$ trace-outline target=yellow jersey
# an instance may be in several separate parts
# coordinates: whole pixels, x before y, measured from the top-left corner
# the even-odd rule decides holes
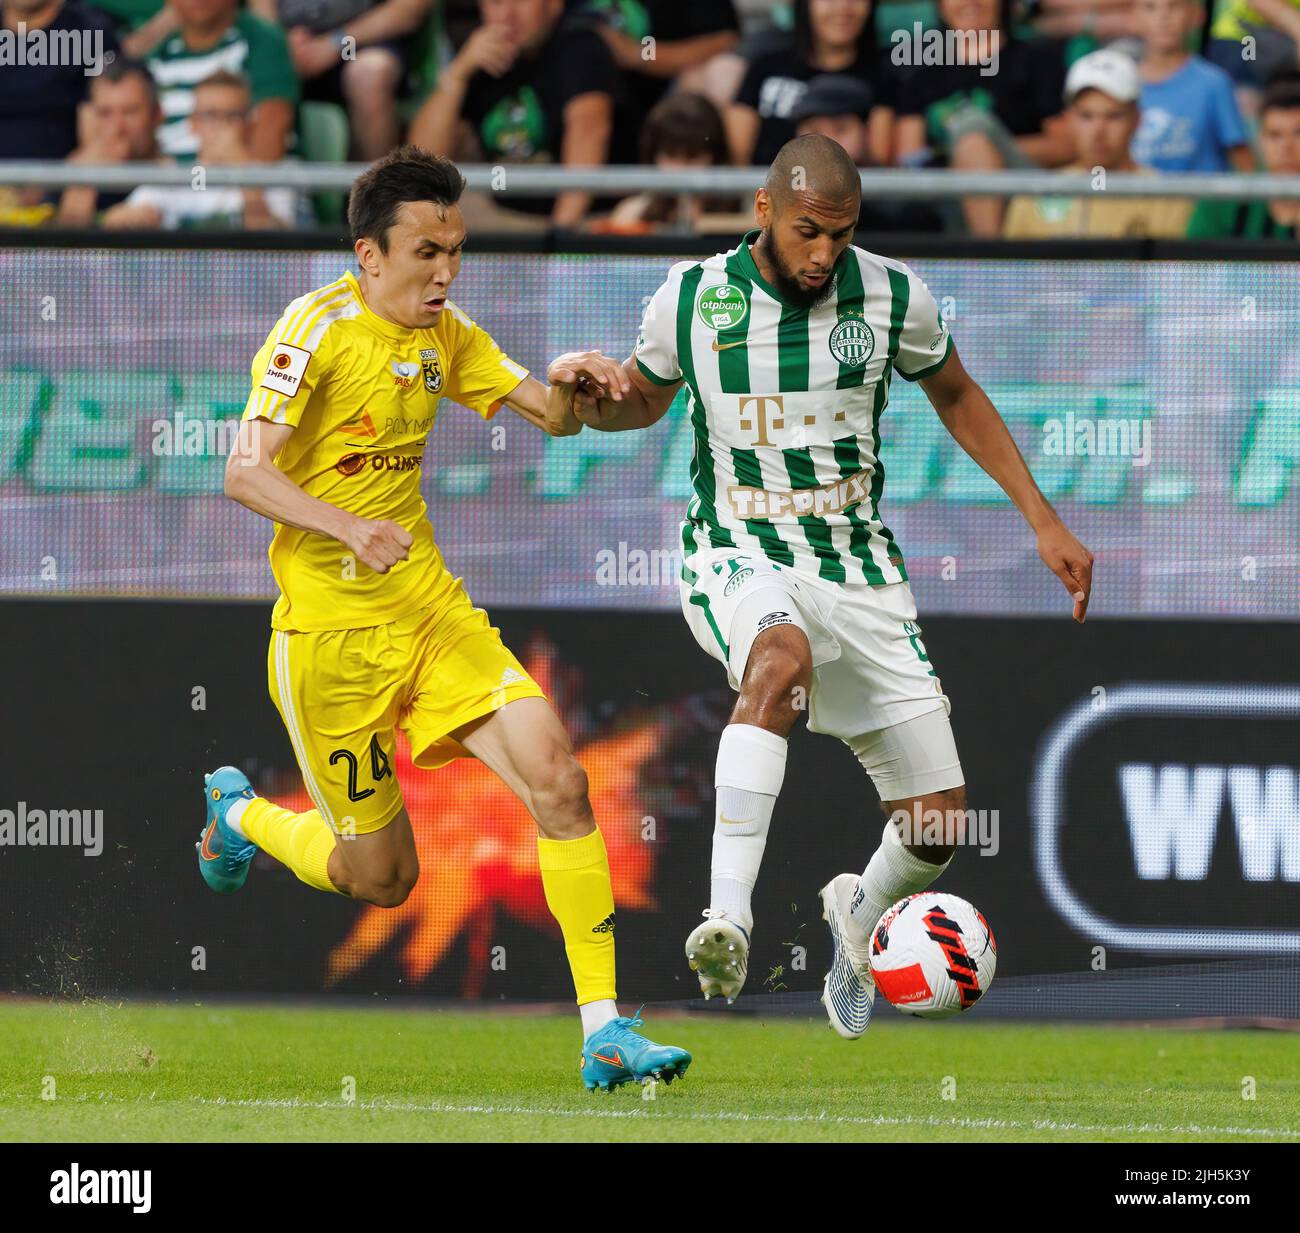
[[[268,555],[280,593],[272,615],[273,629],[308,632],[371,627],[397,620],[438,600],[453,583],[436,546],[419,485],[425,447],[440,399],[445,396],[490,418],[528,373],[449,300],[431,329],[408,329],[376,315],[366,304],[356,277],[351,273],[294,301],[286,309],[251,364],[253,387],[242,417],[295,426],[275,461],[281,470],[308,494],[362,517],[396,521],[414,537],[407,559],[379,575],[336,539],[276,523]]]

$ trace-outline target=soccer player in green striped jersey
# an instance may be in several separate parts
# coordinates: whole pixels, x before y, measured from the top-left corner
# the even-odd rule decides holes
[[[682,525],[682,609],[698,643],[724,666],[739,697],[718,748],[710,905],[685,947],[704,994],[734,999],[744,982],[752,927],[751,898],[785,767],[787,736],[804,709],[811,730],[841,737],[872,777],[888,817],[879,847],[861,874],[838,875],[820,892],[836,953],[821,999],[837,1032],[854,1039],[868,1027],[873,995],[867,944],[879,918],[898,899],[926,888],[951,862],[966,809],[964,779],[948,720],[950,706],[924,646],[901,550],[881,518],[880,422],[894,374],[919,383],[953,437],[1005,491],[1031,526],[1043,561],[1067,587],[1078,622],[1086,617],[1093,557],[1066,527],[1038,488],[996,409],[964,368],[929,289],[906,265],[851,245],[862,190],[857,169],[836,142],[810,134],[784,146],[755,197],[756,229],[729,253],[674,266],[648,306],[633,355],[623,364],[592,352],[561,356],[549,375],[575,388],[567,429],[629,430],[656,423],[685,385],[694,437],[693,494]],[[943,831],[919,825],[942,810]]]

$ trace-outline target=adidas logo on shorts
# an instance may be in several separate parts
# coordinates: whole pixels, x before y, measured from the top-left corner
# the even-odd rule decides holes
[[[592,928],[591,932],[596,933],[613,933],[615,926],[615,913],[611,913],[600,923]]]

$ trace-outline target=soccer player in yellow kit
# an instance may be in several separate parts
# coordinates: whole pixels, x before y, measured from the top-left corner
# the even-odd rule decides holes
[[[198,847],[200,871],[211,888],[226,894],[242,887],[255,849],[266,849],[310,886],[389,908],[405,901],[419,873],[412,827],[391,765],[395,727],[407,734],[415,767],[431,771],[462,755],[479,758],[511,788],[537,821],[540,870],[547,902],[562,931],[583,1021],[582,1077],[589,1090],[683,1073],[692,1058],[685,1050],[655,1044],[634,1030],[641,1021],[619,1016],[615,1000],[614,905],[605,846],[589,805],[586,776],[555,711],[439,556],[419,487],[425,444],[440,399],[445,396],[490,418],[504,405],[544,431],[575,431],[572,379],[547,386],[534,379],[446,297],[460,266],[465,227],[457,204],[465,183],[453,163],[407,146],[373,164],[353,187],[348,213],[359,269],[290,303],[252,363],[253,388],[226,471],[226,495],[276,523],[269,556],[281,596],[273,609],[268,686],[291,740],[314,809],[297,815],[255,795],[245,775],[229,766],[204,777],[208,820]]]

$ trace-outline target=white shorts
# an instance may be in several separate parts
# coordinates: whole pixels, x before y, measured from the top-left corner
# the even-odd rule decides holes
[[[681,591],[682,610],[699,645],[726,666],[730,687],[739,690],[753,641],[762,630],[787,623],[803,630],[811,647],[813,671],[808,707],[808,729],[844,739],[863,762],[885,801],[956,787],[964,782],[947,718],[951,708],[923,644],[909,584],[847,586],[809,577],[746,550],[709,548],[685,558]],[[878,735],[905,724],[891,739]],[[922,725],[910,722],[942,710]]]

